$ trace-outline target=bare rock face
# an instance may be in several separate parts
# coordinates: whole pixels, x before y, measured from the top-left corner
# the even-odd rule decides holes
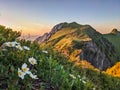
[[[94,42],[90,41],[91,42],[86,42],[84,43],[85,47],[85,50],[84,48],[82,53],[80,53],[80,59],[83,60],[87,60],[88,62],[92,62],[90,63],[101,70],[103,70],[107,68],[107,66],[110,66],[110,63],[104,52],[102,52]]]
[[[55,25],[49,33],[45,33],[44,35],[37,38],[36,41],[39,43],[41,43],[48,40],[50,37],[63,27],[64,23],[60,23],[60,24]]]

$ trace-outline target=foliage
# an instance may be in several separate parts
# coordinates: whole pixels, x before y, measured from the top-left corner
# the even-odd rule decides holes
[[[103,72],[94,71],[90,69],[86,69],[86,74],[89,79],[90,77],[90,81],[91,79],[92,81],[95,85],[95,87],[96,89],[94,90],[119,90],[120,80],[120,78],[115,78],[106,74],[102,73]]]
[[[120,35],[112,34],[105,34],[104,37],[110,41],[115,47],[116,52],[118,56],[120,56],[120,41],[119,43],[120,39]],[[119,57],[119,58],[120,58],[120,57]]]
[[[21,33],[21,32],[14,31],[13,33],[12,29],[8,28],[4,27],[6,26],[1,26],[0,24],[0,45],[1,45],[6,41],[13,41],[22,34]]]
[[[0,45],[0,89],[13,90],[94,90],[119,90],[120,83],[120,79],[116,78],[100,73],[100,72],[87,69],[83,69],[74,65],[74,63],[67,61],[67,59],[57,52],[52,50],[50,47],[43,50],[42,50],[36,42],[32,42],[23,40],[19,40],[15,39],[19,36],[19,33],[18,32],[14,32],[12,31],[3,36],[3,35],[6,31],[6,30],[4,27],[3,30],[1,28],[0,31],[1,38]],[[27,73],[24,77],[24,79],[21,79],[18,75],[18,68],[22,69],[21,68],[24,62],[25,63],[29,66],[28,67],[33,74],[37,75],[37,78],[35,79],[30,77]],[[31,57],[35,57],[33,58],[36,59],[36,63],[35,65],[31,65],[30,60]],[[11,42],[14,44],[13,42],[17,43],[22,47],[11,46],[11,43],[9,42]],[[26,49],[22,46],[26,46],[30,48],[30,51],[27,47]],[[8,36],[8,34],[13,36],[9,37],[4,37],[6,36]],[[9,43],[10,45],[9,45],[6,46],[6,41],[8,45]],[[12,34],[15,33],[14,35]]]

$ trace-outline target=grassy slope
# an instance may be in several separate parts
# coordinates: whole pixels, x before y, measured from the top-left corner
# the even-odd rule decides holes
[[[115,47],[116,53],[117,51],[118,56],[120,56],[120,35],[110,34],[105,34],[104,37],[108,39]],[[120,62],[117,62],[115,65],[107,69],[106,72],[108,74],[116,77],[120,77],[120,66],[119,68]]]
[[[111,34],[104,34],[106,35],[102,35],[109,40],[115,47],[115,49],[119,56],[120,56],[120,34],[119,36]]]
[[[115,65],[110,68],[109,67],[106,71],[107,74],[117,77],[120,77],[120,62],[117,62]]]
[[[47,44],[45,45],[48,45],[53,44],[50,46],[54,46],[56,50],[57,50],[63,53],[64,53],[68,58],[70,54],[70,59],[74,61],[75,60],[76,60],[75,56],[78,54],[76,53],[76,55],[72,55],[75,54],[74,52],[76,52],[75,48],[74,50],[74,45],[73,41],[76,41],[81,42],[81,41],[89,39],[89,35],[88,37],[86,33],[84,30],[85,27],[83,26],[78,26],[73,28],[67,27],[63,28],[59,31],[57,32],[49,39]],[[79,58],[78,56],[77,58]]]
[[[74,32],[76,31],[76,29],[66,28],[64,29],[63,29],[54,34],[49,40],[50,41],[60,37]]]

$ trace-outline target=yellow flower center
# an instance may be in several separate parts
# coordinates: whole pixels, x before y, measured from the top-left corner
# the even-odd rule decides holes
[[[31,63],[34,64],[34,62],[35,61],[31,60]]]
[[[12,42],[11,41],[9,45],[10,45],[11,48],[12,46]]]
[[[27,70],[27,68],[23,68],[23,71],[26,72]]]
[[[22,72],[18,72],[18,75],[21,76],[22,74]]]
[[[18,45],[18,49],[22,48],[20,47],[22,46]]]

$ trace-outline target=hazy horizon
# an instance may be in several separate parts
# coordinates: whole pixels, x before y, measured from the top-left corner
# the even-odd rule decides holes
[[[114,28],[118,28],[116,29],[120,30],[120,6],[120,0],[91,0],[93,1],[87,0],[59,0],[61,1],[54,0],[48,1],[50,0],[43,0],[45,1],[39,0],[34,1],[32,0],[0,0],[0,25],[4,25],[18,31],[22,30],[23,34],[26,35],[30,34],[33,35],[41,35],[45,33],[45,32],[49,32],[52,28],[53,26],[62,22],[69,22],[67,23],[74,22],[74,21],[80,24],[88,24],[90,25],[98,31],[102,33],[108,33]]]

